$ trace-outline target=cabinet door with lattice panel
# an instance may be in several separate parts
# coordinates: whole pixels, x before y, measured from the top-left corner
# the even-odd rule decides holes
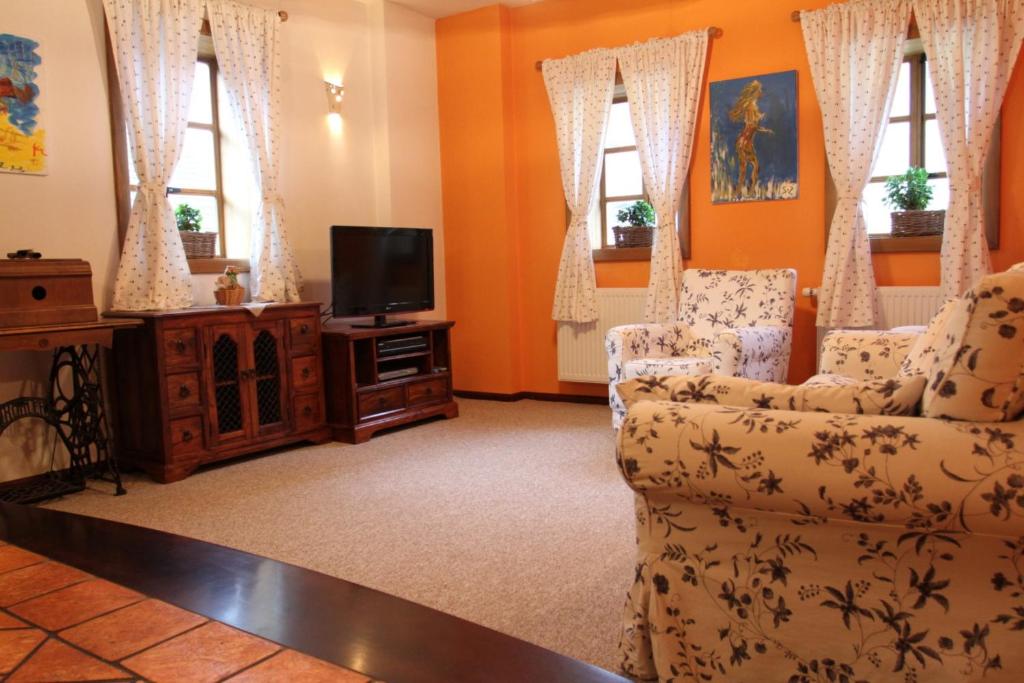
[[[252,322],[248,331],[251,356],[251,371],[248,375],[251,423],[256,434],[260,436],[287,430],[289,425],[288,404],[288,390],[285,371],[285,348],[286,320]]]
[[[210,417],[209,429],[212,447],[238,440],[242,440],[252,437],[247,377],[250,368],[247,326],[239,324],[210,326],[205,329],[207,354],[211,355],[204,368],[208,374],[206,382]]]

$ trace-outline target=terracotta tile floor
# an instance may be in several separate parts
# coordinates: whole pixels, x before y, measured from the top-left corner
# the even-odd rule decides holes
[[[215,682],[225,680],[241,683],[281,681],[368,683],[368,678],[157,600],[10,545],[0,544],[0,679],[13,683],[87,681]]]

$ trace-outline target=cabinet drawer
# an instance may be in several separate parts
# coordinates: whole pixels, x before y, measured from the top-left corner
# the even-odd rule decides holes
[[[407,402],[409,406],[445,400],[447,398],[448,390],[447,380],[442,378],[418,382],[407,385]]]
[[[198,416],[170,421],[171,449],[172,455],[184,455],[201,451],[203,447],[202,442],[202,418]]]
[[[294,402],[295,430],[300,432],[315,428],[323,423],[321,402],[318,394],[311,394],[297,397]]]
[[[199,407],[200,403],[200,389],[198,373],[186,373],[182,374],[169,375],[166,381],[168,405],[172,412],[183,409]]]
[[[317,386],[319,381],[318,356],[305,356],[296,358],[292,360],[292,379],[295,390],[308,389]]]
[[[365,393],[360,395],[358,399],[359,415],[361,419],[380,414],[402,409],[405,403],[403,387],[399,386]]]
[[[162,346],[166,371],[170,372],[178,369],[195,367],[198,362],[197,337],[195,328],[165,329],[162,334]]]
[[[316,317],[302,317],[293,319],[289,321],[290,332],[291,350],[292,355],[298,355],[307,354],[315,352],[319,344],[319,329]]]

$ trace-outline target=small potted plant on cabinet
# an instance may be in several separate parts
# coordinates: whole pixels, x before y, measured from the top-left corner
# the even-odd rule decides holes
[[[218,304],[225,305],[240,305],[244,296],[244,289],[238,280],[238,271],[236,267],[232,266],[227,266],[223,274],[219,276],[216,280],[215,298]]]
[[[217,233],[202,232],[202,216],[200,210],[184,203],[177,206],[175,214],[178,229],[187,258],[213,258]]]
[[[885,184],[886,196],[883,202],[894,210],[891,214],[892,235],[898,237],[933,235],[941,234],[944,226],[945,210],[926,210],[932,198],[933,191],[930,185],[927,171],[922,168],[911,167],[906,173],[889,177]]]
[[[655,221],[655,213],[652,205],[643,200],[639,200],[618,211],[617,216],[619,221],[629,225],[613,226],[616,248],[648,247],[652,246]]]

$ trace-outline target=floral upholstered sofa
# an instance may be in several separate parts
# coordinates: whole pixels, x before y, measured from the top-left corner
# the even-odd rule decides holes
[[[626,411],[615,389],[620,382],[647,375],[695,375],[713,373],[784,382],[790,359],[796,278],[796,271],[791,269],[737,271],[689,269],[684,271],[678,322],[664,324],[637,324],[614,327],[606,334],[606,349],[609,361],[609,400],[613,415],[613,428],[619,428]]]
[[[842,375],[795,387],[716,376],[639,378],[619,387],[629,411],[618,437],[618,464],[635,493],[638,551],[634,582],[628,594],[620,649],[624,671],[641,679],[743,681],[1024,681],[1024,420],[1024,271],[987,276],[962,298],[949,302],[923,334],[845,332],[829,338],[822,368]]]

